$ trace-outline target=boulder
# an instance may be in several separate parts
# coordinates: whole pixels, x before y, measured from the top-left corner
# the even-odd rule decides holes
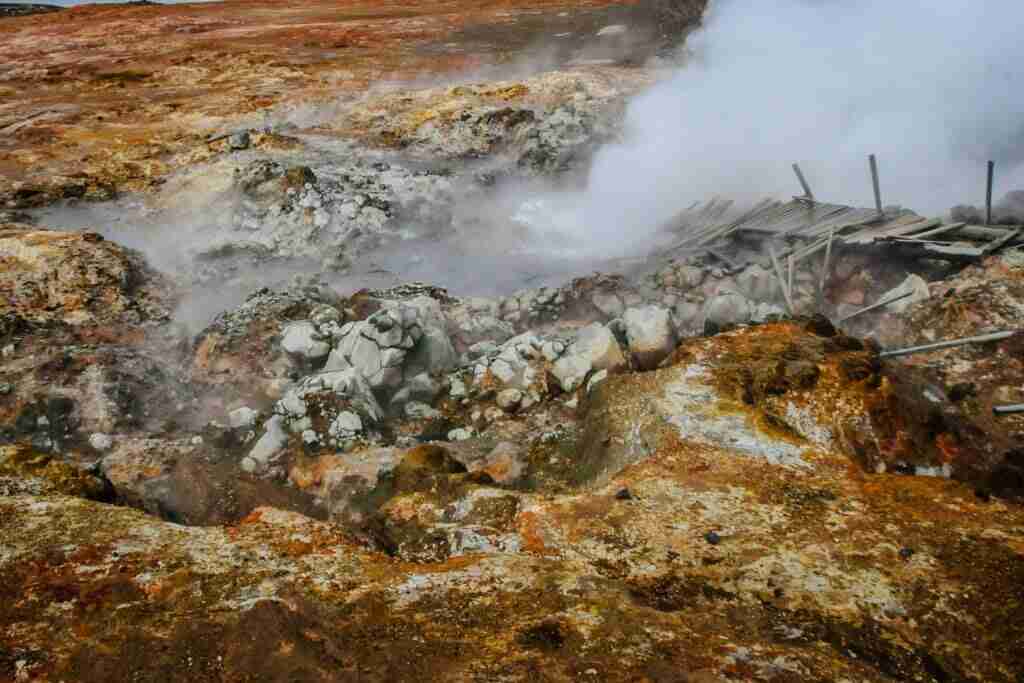
[[[471,298],[463,301],[446,312],[446,317],[453,336],[460,350],[471,349],[482,344],[502,344],[514,335],[515,331],[512,324],[500,319],[500,306],[497,301],[483,298]]]
[[[525,333],[509,340],[501,346],[497,355],[490,359],[483,359],[474,366],[474,384],[480,384],[491,379],[504,389],[517,389],[523,391],[532,391],[542,394],[547,393],[547,386],[544,369],[545,358],[543,350],[545,343],[541,338],[531,333]],[[555,347],[551,346],[548,353],[554,353]]]
[[[368,382],[371,388],[384,392],[393,392],[401,385],[403,378],[403,365],[409,352],[423,336],[416,309],[404,307],[393,307],[379,311],[364,321],[345,324],[339,331],[340,339],[327,360],[324,370],[331,371],[354,369]]]
[[[654,368],[672,352],[677,340],[676,332],[668,309],[656,306],[647,306],[640,308],[631,308],[625,311],[622,317],[629,349],[636,367],[642,370],[649,370]]]
[[[591,371],[598,370],[619,371],[627,367],[627,363],[617,340],[609,328],[598,323],[594,323],[579,330],[563,356],[555,362],[552,371],[564,391],[575,391]]]
[[[447,330],[447,320],[437,299],[426,296],[419,296],[399,303],[385,302],[384,306],[385,310],[410,309],[416,312],[415,323],[421,330],[421,337],[410,352],[405,375],[411,377],[424,373],[433,374],[444,373],[456,367],[458,363],[458,357]]]
[[[747,298],[756,302],[769,302],[775,299],[780,293],[775,275],[759,265],[755,264],[746,269],[736,276],[736,287]]]
[[[326,357],[331,349],[329,338],[325,339],[313,323],[306,321],[300,321],[287,324],[284,329],[281,344],[285,352],[308,361],[315,361]]]
[[[526,454],[521,447],[509,442],[500,442],[481,460],[473,463],[469,469],[473,472],[481,471],[489,475],[494,482],[500,485],[511,485],[517,483],[527,470]]]
[[[312,460],[294,463],[288,471],[288,479],[299,488],[313,495],[326,511],[329,519],[336,522],[359,524],[368,514],[372,513],[379,499],[387,495],[392,473],[401,459],[401,452],[392,448],[373,448],[350,453],[320,456]]]
[[[242,469],[251,473],[264,469],[277,458],[288,442],[288,434],[285,428],[285,418],[280,415],[274,415],[265,423],[263,434],[250,451],[247,457],[242,460],[241,465]]]
[[[910,291],[911,295],[887,305],[886,309],[895,313],[904,313],[915,304],[930,299],[930,291],[927,282],[917,274],[910,274],[900,285],[882,295],[878,300],[884,300]]]
[[[705,326],[709,323],[718,326],[725,326],[750,322],[753,312],[750,302],[738,292],[726,291],[720,293],[706,301],[702,312],[702,317]]]

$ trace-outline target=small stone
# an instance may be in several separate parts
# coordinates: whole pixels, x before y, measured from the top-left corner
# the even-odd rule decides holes
[[[229,422],[232,428],[236,429],[249,428],[254,426],[259,415],[258,411],[252,409],[248,407],[244,406],[229,412]]]
[[[228,139],[228,145],[230,149],[238,151],[247,149],[251,143],[251,138],[248,131],[242,131],[231,135]]]
[[[457,377],[453,377],[450,381],[450,388],[449,395],[454,399],[459,399],[467,397],[467,389],[465,384],[461,378]]]
[[[621,488],[615,495],[616,500],[630,500],[634,498],[631,492],[628,488]]]
[[[15,346],[13,344],[9,344],[0,349],[0,355],[4,358],[8,358],[14,355],[15,350]]]
[[[517,389],[512,388],[501,391],[497,395],[496,401],[498,406],[503,410],[508,411],[512,411],[519,406],[523,398],[523,392]]]
[[[355,413],[348,411],[342,411],[336,417],[329,428],[329,432],[332,436],[339,437],[348,436],[363,431],[363,424],[361,418]]]
[[[202,436],[196,435],[189,442],[194,446],[201,446],[204,442]]]
[[[8,383],[0,383],[0,395],[8,395],[12,393],[14,388],[12,384]]]
[[[593,391],[596,386],[603,382],[608,378],[608,374],[607,370],[601,370],[593,375],[587,383],[586,390],[588,394]]]
[[[598,293],[593,295],[592,300],[593,305],[604,315],[609,318],[616,318],[622,315],[624,307],[620,299],[613,294],[608,294]]]
[[[288,324],[284,329],[281,343],[282,347],[287,353],[313,360],[325,357],[332,350],[329,344],[319,339],[316,327],[311,322],[303,321]]]
[[[98,451],[107,451],[113,446],[113,440],[109,435],[101,433],[94,433],[89,438],[89,442],[92,447],[93,448]]]
[[[464,428],[458,428],[452,430],[447,433],[448,440],[453,442],[469,440],[472,436],[472,432],[468,429]]]
[[[718,545],[721,541],[721,537],[714,531],[708,531],[704,536],[705,540],[712,545]]]
[[[915,552],[912,548],[904,547],[899,550],[899,557],[905,561],[909,561]]]
[[[422,402],[413,401],[408,403],[404,407],[404,411],[407,418],[417,420],[435,419],[441,417],[441,412]]]
[[[599,30],[596,35],[599,37],[608,37],[625,35],[628,31],[627,25],[617,24],[615,25],[608,25]]]

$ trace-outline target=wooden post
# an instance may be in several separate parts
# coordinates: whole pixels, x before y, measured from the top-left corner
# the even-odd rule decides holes
[[[824,300],[824,289],[829,274],[832,246],[835,231],[834,228],[830,230],[826,250],[824,261],[819,284],[819,297],[823,304]]]
[[[804,196],[813,202],[814,200],[814,196],[798,164],[794,163],[792,167],[804,191]]]
[[[869,157],[869,162],[871,171],[876,208],[878,215],[883,215],[883,210],[880,189],[879,176],[878,172],[876,156],[872,153]]]
[[[787,288],[790,293],[791,298],[793,292],[794,270],[795,267],[794,262],[793,254],[791,253],[788,257],[788,271],[787,275],[788,277]]]
[[[986,200],[986,224],[987,226],[992,224],[992,199],[994,179],[994,161],[988,161],[987,185]]]
[[[768,249],[775,272],[791,315],[795,315],[795,308],[789,291],[787,285],[787,281],[781,268],[773,247],[769,244]]]

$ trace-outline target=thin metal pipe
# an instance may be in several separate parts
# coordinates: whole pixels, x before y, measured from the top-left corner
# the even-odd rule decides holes
[[[889,358],[945,349],[963,345],[984,343],[1003,340],[1017,334],[1018,330],[1011,330],[939,342],[913,347],[884,351],[879,354],[879,358]]]
[[[842,323],[860,315],[911,296],[914,292],[911,290],[894,296],[886,300],[880,301],[861,309],[841,318],[838,322]]]
[[[1002,414],[1019,413],[1024,412],[1024,404],[1009,404],[1011,405],[995,406],[993,408],[993,412],[997,414]]]

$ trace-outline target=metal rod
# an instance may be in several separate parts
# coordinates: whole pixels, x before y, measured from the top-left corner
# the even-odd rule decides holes
[[[839,319],[840,324],[860,315],[911,296],[915,292],[911,291],[904,292],[861,309]]]
[[[879,354],[879,358],[889,358],[945,349],[963,345],[984,343],[1003,340],[1017,334],[1018,330],[1011,330],[982,335],[939,342],[920,346],[884,351]]]
[[[869,162],[871,171],[876,208],[878,214],[882,216],[883,212],[878,171],[876,156],[872,153],[869,157]]]
[[[813,202],[814,200],[814,196],[798,164],[794,163],[792,167],[804,191],[804,196]]]
[[[994,161],[989,160],[988,164],[986,202],[986,224],[987,226],[992,224],[992,199],[994,179]]]
[[[993,412],[997,414],[1002,414],[1019,413],[1024,412],[1024,404],[1009,404],[1011,405],[995,406],[993,408]]]
[[[789,291],[787,287],[785,278],[773,247],[769,244],[768,247],[769,253],[772,261],[776,276],[777,277],[789,310],[790,314],[793,315],[795,310]]]

